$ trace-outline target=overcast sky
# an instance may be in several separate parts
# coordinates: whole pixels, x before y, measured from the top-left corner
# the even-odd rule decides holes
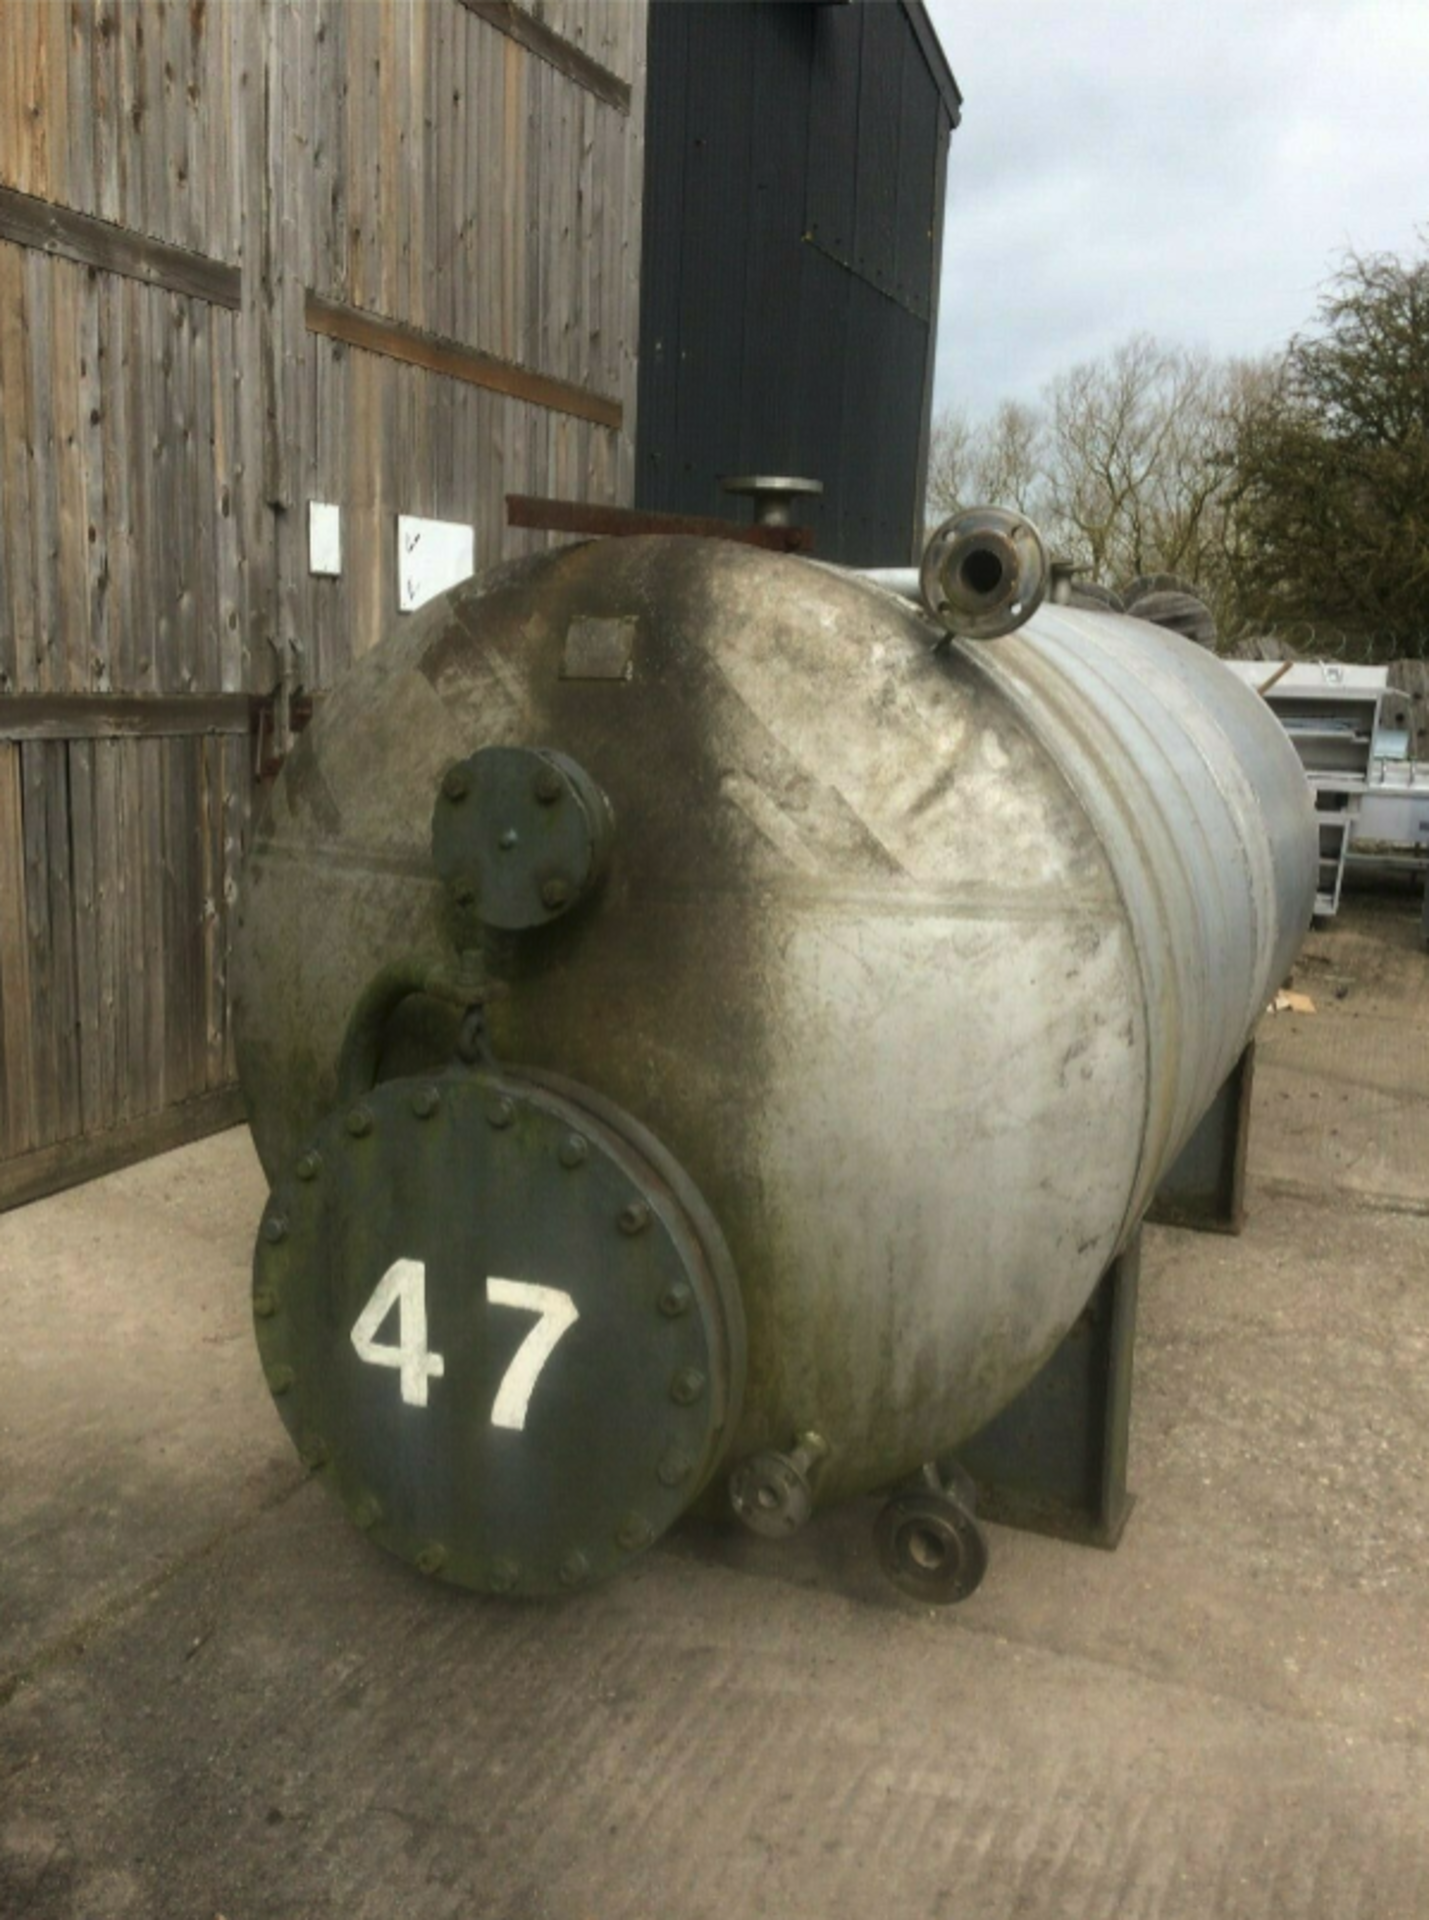
[[[925,0],[966,101],[950,155],[935,405],[958,404],[976,418],[1005,397],[1032,399],[1060,368],[1103,353],[1136,330],[1222,354],[1253,355],[1276,347],[1313,316],[1318,291],[1343,247],[1408,253],[1429,223],[1429,0],[1070,0],[1027,0],[1005,9],[958,0]]]

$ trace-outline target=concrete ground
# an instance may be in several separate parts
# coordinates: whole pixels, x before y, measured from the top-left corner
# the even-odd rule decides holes
[[[1146,1234],[1131,1475],[1139,1500],[1120,1550],[1108,1555],[995,1528],[990,1576],[965,1605],[933,1614],[897,1597],[874,1569],[865,1506],[827,1516],[788,1546],[707,1530],[682,1532],[613,1585],[555,1606],[504,1604],[428,1583],[365,1542],[297,1466],[260,1379],[249,1331],[246,1268],[264,1186],[245,1134],[235,1132],[0,1219],[0,1914],[7,1920],[308,1920],[845,1917],[897,1914],[991,1920],[1424,1920],[1429,1910],[1429,967],[1408,901],[1361,901],[1311,943],[1297,973],[1318,1011],[1267,1020],[1258,1058],[1249,1227],[1238,1241],[1156,1229]]]

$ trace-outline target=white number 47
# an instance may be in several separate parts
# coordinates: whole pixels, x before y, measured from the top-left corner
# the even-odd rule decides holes
[[[425,1264],[405,1257],[389,1266],[352,1328],[351,1342],[360,1360],[399,1371],[401,1398],[408,1405],[427,1406],[429,1379],[444,1377],[444,1356],[429,1349],[425,1289]],[[515,1431],[524,1430],[530,1401],[540,1375],[560,1339],[580,1315],[569,1293],[530,1282],[492,1277],[485,1282],[488,1302],[536,1314],[538,1319],[517,1350],[498,1388],[491,1413],[491,1425]],[[377,1336],[395,1305],[399,1311],[397,1343],[379,1341]]]

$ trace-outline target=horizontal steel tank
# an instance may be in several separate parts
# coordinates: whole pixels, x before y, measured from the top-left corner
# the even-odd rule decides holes
[[[255,1323],[270,1386],[299,1446],[374,1538],[434,1574],[518,1594],[575,1587],[613,1572],[699,1499],[772,1530],[797,1524],[809,1504],[897,1484],[978,1430],[1018,1392],[1061,1341],[1239,1055],[1310,923],[1317,853],[1311,799],[1296,753],[1264,704],[1199,647],[1134,619],[1049,605],[1004,639],[962,642],[883,587],[811,562],[725,542],[634,537],[571,547],[486,573],[419,611],[347,673],[292,752],[256,830],[243,884],[236,960],[240,1072],[271,1193],[255,1263]]]

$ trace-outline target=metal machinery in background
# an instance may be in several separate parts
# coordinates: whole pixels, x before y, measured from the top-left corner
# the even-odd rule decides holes
[[[798,557],[710,539],[647,537],[588,542],[497,569],[430,604],[349,671],[290,756],[257,832],[241,896],[238,1061],[271,1191],[255,1254],[253,1308],[266,1378],[302,1456],[373,1539],[430,1574],[502,1593],[559,1593],[613,1574],[693,1506],[787,1535],[821,1504],[885,1489],[879,1551],[898,1583],[929,1600],[960,1597],[984,1562],[966,1471],[977,1440],[1055,1353],[1135,1239],[1157,1184],[1225,1083],[1309,924],[1317,871],[1313,807],[1298,757],[1266,706],[1198,646],[1132,619],[1046,604],[1042,547],[1024,521],[985,512],[938,531],[925,560],[921,607],[869,580]]]
[[[1277,665],[1267,661],[1230,661],[1227,666],[1249,685],[1255,686],[1285,728],[1300,757],[1315,795],[1320,861],[1315,914],[1328,919],[1337,912],[1346,866],[1352,861],[1385,869],[1399,868],[1422,876],[1429,853],[1429,765],[1410,758],[1410,732],[1382,724],[1389,675],[1388,668],[1314,660]],[[1429,894],[1426,890],[1426,932],[1429,928]]]

